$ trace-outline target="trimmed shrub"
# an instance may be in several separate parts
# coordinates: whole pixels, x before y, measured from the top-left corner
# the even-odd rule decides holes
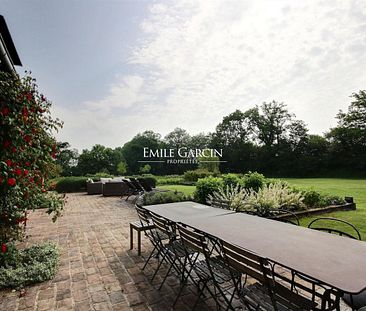
[[[230,174],[222,175],[222,176],[225,187],[232,187],[241,186],[243,183],[242,179],[237,175],[232,173],[228,173]]]
[[[187,201],[191,200],[191,197],[186,195],[181,192],[174,191],[170,191],[164,192],[166,191],[162,192],[152,192],[148,193],[143,196],[143,205],[150,205],[168,203]]]
[[[174,185],[185,184],[187,183],[181,175],[169,175],[165,176],[161,176],[157,177],[157,185]]]
[[[0,266],[0,289],[7,288],[11,288],[20,289],[30,284],[41,282],[52,279],[55,275],[59,264],[59,252],[56,245],[53,243],[48,242],[41,245],[36,245],[24,250],[17,251],[16,249],[11,250],[13,256],[9,256],[5,266]]]
[[[207,177],[212,175],[213,173],[208,171],[207,169],[195,169],[197,170],[186,171],[184,174],[184,180],[190,182],[197,182],[198,180],[199,179]]]
[[[257,192],[258,190],[262,188],[265,182],[265,176],[257,172],[249,172],[243,176],[243,186],[248,189],[252,189]]]
[[[213,193],[219,191],[219,189],[224,187],[224,183],[222,178],[209,176],[210,177],[202,178],[204,179],[199,179],[196,184],[196,189],[194,193],[194,200],[200,203],[206,204],[209,195],[213,195]]]
[[[322,194],[314,190],[304,190],[294,189],[294,191],[302,192],[301,193],[304,198],[304,201],[303,201],[306,206],[312,208],[320,208],[332,205],[340,205],[345,203],[345,200],[338,196],[326,194]]]
[[[84,177],[65,177],[59,179],[56,184],[56,191],[59,193],[75,192],[79,192],[86,191],[86,181],[90,178]]]

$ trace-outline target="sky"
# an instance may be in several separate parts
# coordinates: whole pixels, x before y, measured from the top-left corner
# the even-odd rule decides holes
[[[366,88],[366,7],[364,0],[314,0],[310,1],[290,0],[259,0],[255,1],[235,0],[62,0],[0,0],[0,11],[6,20],[23,65],[16,70],[20,73],[30,69],[38,82],[40,90],[53,102],[53,115],[64,121],[64,127],[57,135],[57,140],[66,141],[79,150],[101,144],[114,148],[122,145],[141,131],[152,130],[165,135],[176,127],[184,128],[191,134],[202,132],[212,132],[223,117],[238,109],[244,111],[262,103],[274,100],[285,103],[298,119],[304,120],[312,134],[322,134],[337,124],[335,117],[340,109],[346,110],[351,100],[350,94]]]

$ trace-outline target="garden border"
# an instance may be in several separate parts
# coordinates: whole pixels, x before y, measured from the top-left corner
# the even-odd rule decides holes
[[[353,203],[347,203],[339,205],[331,205],[324,208],[316,208],[304,210],[303,211],[293,212],[293,214],[284,214],[272,217],[272,219],[291,219],[295,215],[299,217],[303,217],[317,215],[331,212],[340,211],[347,211],[356,210],[356,203],[352,202]]]

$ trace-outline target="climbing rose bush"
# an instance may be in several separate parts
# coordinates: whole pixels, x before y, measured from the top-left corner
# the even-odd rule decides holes
[[[45,186],[48,178],[48,172],[53,165],[57,154],[56,142],[52,133],[62,127],[62,121],[52,118],[50,112],[51,102],[42,94],[38,90],[35,80],[27,73],[24,78],[14,77],[5,73],[0,73],[0,267],[15,259],[17,253],[15,242],[23,239],[29,211],[39,206],[40,202],[47,207],[47,213],[52,214],[54,222],[60,214],[64,203],[63,198],[47,193]]]

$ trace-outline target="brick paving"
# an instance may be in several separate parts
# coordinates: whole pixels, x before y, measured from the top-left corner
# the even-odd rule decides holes
[[[152,285],[149,281],[156,263],[142,271],[144,260],[137,255],[137,250],[129,251],[129,223],[138,219],[133,206],[117,197],[88,196],[82,193],[68,195],[67,203],[62,217],[53,223],[48,215],[42,210],[38,210],[31,214],[27,229],[28,238],[27,245],[51,240],[58,244],[60,249],[60,264],[58,272],[53,280],[27,287],[23,297],[16,291],[0,291],[0,310],[8,311],[17,310],[76,310],[80,311],[99,310],[153,310],[159,311],[170,310],[179,287],[179,280],[173,276],[169,277],[160,292],[157,288],[166,270],[162,270],[156,277]],[[195,288],[188,286],[183,292],[175,310],[190,310],[196,299]],[[212,301],[207,301],[196,308],[201,311],[217,309]],[[150,242],[143,237],[142,246],[142,255],[146,257],[151,249]]]

